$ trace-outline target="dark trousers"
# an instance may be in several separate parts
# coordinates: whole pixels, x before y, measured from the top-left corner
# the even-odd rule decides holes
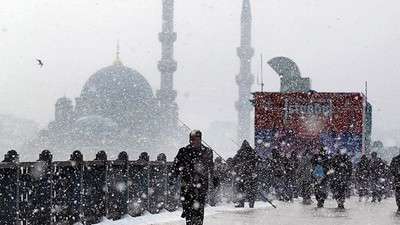
[[[317,180],[316,179],[314,187],[315,195],[316,199],[318,203],[318,206],[321,207],[324,205],[324,202],[327,197],[327,182],[325,178],[319,181]]]
[[[372,189],[372,201],[376,201],[377,198],[379,202],[380,200],[381,202],[383,191],[383,187],[384,189],[382,182],[381,183],[381,178],[378,177],[378,178],[373,179],[372,184],[371,191]]]
[[[237,197],[238,195],[237,203],[241,204],[245,204],[244,203],[246,199],[249,201],[249,205],[254,205],[254,204],[256,197],[256,191],[255,186],[256,184],[254,180],[252,179],[243,179],[239,181],[238,182],[236,187]]]
[[[398,211],[400,211],[400,185],[396,185],[395,190],[396,205],[398,206]]]
[[[201,217],[186,217],[186,225],[203,225],[203,218]]]
[[[201,225],[203,224],[204,212],[204,208],[206,196],[206,186],[204,185],[199,188],[188,185],[190,187],[185,186],[181,189],[182,205],[183,212],[181,217],[186,219],[186,224],[189,225]]]
[[[369,191],[368,186],[368,180],[364,179],[360,179],[359,182],[359,186],[358,190],[359,194],[359,197],[368,196],[369,193],[367,192]]]
[[[312,189],[312,182],[308,181],[302,181],[301,184],[301,195],[303,199],[311,199]]]
[[[201,203],[197,201],[184,201],[183,203],[182,201],[183,211],[183,216],[185,217],[186,221],[186,225],[201,225],[203,224],[204,214],[204,202]]]
[[[343,206],[345,201],[347,188],[347,183],[345,182],[341,183],[335,184],[333,186],[334,193],[334,197],[336,200],[338,204],[338,206]]]

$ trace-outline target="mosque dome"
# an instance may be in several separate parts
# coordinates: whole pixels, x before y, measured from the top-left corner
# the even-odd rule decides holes
[[[142,117],[145,112],[154,111],[156,106],[155,101],[151,87],[145,78],[138,72],[128,67],[123,66],[120,62],[113,65],[99,70],[90,77],[84,86],[80,96],[77,100],[77,104],[78,118],[91,115],[97,115],[109,118],[118,123],[126,123],[134,117]]]
[[[117,99],[125,103],[132,101],[137,102],[138,101],[142,102],[153,98],[153,93],[151,88],[149,84],[146,80],[141,74],[134,70],[125,66],[117,64],[101,69],[91,76],[84,86],[81,93],[81,97],[87,99],[95,99],[107,101],[113,100]]]

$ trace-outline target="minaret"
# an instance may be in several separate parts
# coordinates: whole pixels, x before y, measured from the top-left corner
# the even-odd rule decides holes
[[[251,19],[250,0],[243,0],[241,18],[241,45],[237,49],[237,54],[240,59],[240,73],[236,77],[236,82],[239,87],[239,98],[235,105],[238,112],[238,139],[240,143],[244,140],[249,140],[250,136],[250,114],[253,108],[250,101],[251,97],[251,86],[254,82],[254,77],[251,73],[251,59],[254,54],[254,50],[251,46]]]
[[[178,107],[175,101],[177,94],[176,90],[173,89],[173,74],[177,68],[177,62],[173,58],[173,44],[176,40],[176,34],[173,30],[173,20],[174,0],[162,0],[163,4],[162,27],[162,31],[159,35],[159,39],[162,45],[162,57],[158,64],[158,68],[161,73],[161,81],[160,90],[157,91],[156,95],[160,104],[161,112],[163,117],[162,120],[164,122],[163,126],[168,126],[166,128],[173,128],[177,126]]]
[[[115,60],[114,61],[113,65],[123,65],[121,59],[119,57],[119,40],[117,43],[117,55]]]

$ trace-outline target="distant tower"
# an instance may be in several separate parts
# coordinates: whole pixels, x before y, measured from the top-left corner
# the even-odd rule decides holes
[[[162,27],[162,31],[159,35],[159,39],[162,45],[162,57],[158,64],[158,68],[161,73],[161,83],[160,90],[157,91],[156,95],[159,102],[164,124],[162,124],[163,127],[169,129],[174,129],[177,125],[178,107],[175,101],[177,94],[176,90],[173,89],[173,74],[177,68],[177,62],[173,58],[173,44],[176,40],[176,34],[173,30],[173,20],[174,0],[162,0],[163,4]]]
[[[239,98],[235,105],[238,112],[238,139],[240,142],[244,140],[249,140],[250,136],[250,114],[253,108],[249,100],[252,98],[251,93],[251,86],[254,82],[254,77],[251,73],[251,58],[254,54],[254,50],[251,46],[251,19],[250,0],[243,0],[242,10],[241,17],[241,46],[237,48],[237,54],[240,59],[240,73],[236,77],[236,82],[239,87]]]
[[[123,65],[121,59],[119,57],[119,40],[117,43],[117,55],[115,60],[114,61],[113,65]]]

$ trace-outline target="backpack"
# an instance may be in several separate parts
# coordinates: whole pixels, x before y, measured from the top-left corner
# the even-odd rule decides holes
[[[314,169],[312,173],[312,176],[316,179],[323,179],[325,176],[323,167],[321,165],[317,165]]]

